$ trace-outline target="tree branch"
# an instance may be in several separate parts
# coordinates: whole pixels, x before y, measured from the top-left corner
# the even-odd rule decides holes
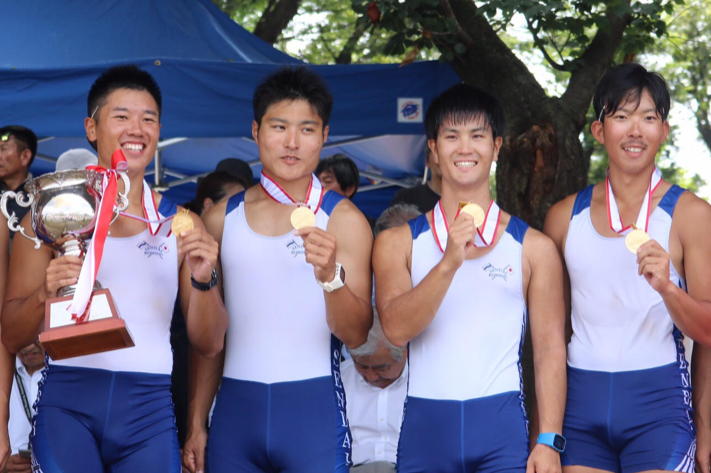
[[[352,55],[359,41],[364,34],[368,23],[362,23],[359,25],[357,24],[354,30],[344,46],[341,51],[336,58],[336,64],[352,64]]]
[[[263,13],[253,32],[259,38],[272,45],[276,42],[279,36],[296,14],[302,0],[269,0],[269,4]]]
[[[632,20],[631,15],[626,15],[623,19],[613,12],[609,11],[606,16],[609,23],[609,29],[599,28],[593,39],[577,62],[581,65],[573,71],[567,89],[560,99],[570,112],[577,126],[582,129],[586,122],[586,114],[596,86],[608,68],[622,40],[625,29]],[[626,5],[630,5],[630,0],[625,0]]]
[[[537,31],[534,27],[530,19],[526,15],[526,20],[529,30],[533,37],[534,43],[538,48],[541,52],[548,63],[555,69],[563,72],[567,72],[567,69],[562,65],[558,63],[549,55],[542,42],[538,36]]]

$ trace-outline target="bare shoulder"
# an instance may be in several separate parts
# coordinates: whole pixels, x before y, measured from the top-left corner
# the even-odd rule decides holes
[[[404,224],[399,226],[382,231],[375,240],[373,253],[374,263],[378,260],[391,260],[397,258],[399,255],[408,253],[412,245],[412,233],[408,224]]]
[[[559,254],[555,242],[548,236],[542,232],[533,228],[529,228],[526,232],[523,242],[523,252],[524,258],[534,265],[536,261],[545,261],[554,258],[559,258]]]
[[[711,226],[711,205],[691,192],[687,191],[681,194],[674,210],[674,223],[682,242],[692,239],[697,239],[700,235],[704,235],[704,239],[707,239]]]
[[[578,193],[569,196],[554,204],[549,210],[546,216],[543,229],[543,233],[552,239],[553,243],[562,249],[572,215]]]
[[[361,211],[348,199],[343,199],[337,203],[332,212],[329,221],[329,229],[336,229],[343,231],[370,232],[372,241],[372,232],[369,223]]]
[[[227,200],[216,204],[202,216],[202,222],[209,233],[219,242],[221,241],[227,204]]]

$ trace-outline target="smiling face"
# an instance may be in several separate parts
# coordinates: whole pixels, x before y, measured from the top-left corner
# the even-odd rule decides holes
[[[306,100],[284,100],[270,106],[263,117],[261,123],[253,122],[253,137],[259,148],[260,159],[266,174],[284,181],[292,181],[311,175],[318,163],[322,147],[328,135],[328,126],[323,127],[323,122],[313,107]]]
[[[488,186],[490,169],[493,162],[497,161],[502,142],[502,137],[493,138],[491,127],[481,118],[468,120],[462,123],[454,123],[450,120],[445,121],[438,134],[437,138],[428,141],[434,162],[439,165],[443,179],[449,181],[451,185],[466,186],[484,183]]]
[[[604,123],[596,120],[591,127],[594,136],[600,143],[604,145],[609,157],[611,167],[617,167],[631,173],[641,172],[654,165],[657,152],[669,133],[669,123],[661,118],[657,112],[654,102],[646,88],[642,93],[638,104],[635,100],[630,100],[623,104],[614,114],[605,116]]]
[[[160,128],[158,107],[151,94],[144,90],[138,90],[121,88],[110,93],[106,98],[105,102],[96,113],[98,120],[87,118],[84,123],[89,141],[96,141],[100,166],[110,167],[112,154],[121,147],[129,165],[129,174],[133,175],[139,172],[143,172],[153,158],[159,140]]]

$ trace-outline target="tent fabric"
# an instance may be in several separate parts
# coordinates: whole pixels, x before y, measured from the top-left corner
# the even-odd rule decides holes
[[[0,17],[0,43],[7,45],[0,60],[0,107],[3,124],[19,124],[32,128],[39,137],[56,137],[40,144],[38,153],[55,158],[68,148],[88,147],[82,122],[87,115],[86,98],[92,82],[109,66],[131,62],[153,74],[163,93],[162,139],[187,136],[190,140],[167,147],[161,153],[162,166],[180,176],[210,171],[219,160],[232,155],[248,161],[258,159],[256,145],[251,141],[252,91],[265,75],[285,64],[302,63],[270,46],[237,25],[208,0],[77,0],[70,2],[36,0],[29,2],[7,2]],[[335,98],[329,140],[321,156],[343,152],[353,157],[361,170],[397,179],[422,175],[424,163],[423,114],[427,106],[436,94],[460,80],[446,63],[420,62],[403,67],[388,65],[310,66],[325,78]],[[53,165],[38,159],[32,170],[34,174],[53,170]]]

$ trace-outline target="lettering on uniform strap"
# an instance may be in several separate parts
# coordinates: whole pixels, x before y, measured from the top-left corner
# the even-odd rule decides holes
[[[344,440],[342,446],[342,447],[351,449],[351,442],[349,433],[347,432],[345,436],[344,435]]]
[[[333,366],[335,367],[339,367],[340,365],[340,351],[337,349],[335,349],[333,355]]]
[[[502,268],[497,268],[490,263],[487,263],[483,268],[484,271],[487,272],[492,281],[498,278],[503,279],[506,283],[509,277],[514,275],[514,271],[510,264]]]
[[[682,383],[683,387],[688,388],[690,385],[689,375],[686,373],[682,373],[681,376]]]
[[[169,248],[166,243],[162,243],[157,245],[151,245],[144,240],[144,241],[137,245],[138,248],[143,251],[144,255],[145,256],[150,259],[151,256],[157,256],[161,259],[163,259],[163,255],[169,253]]]
[[[336,387],[342,389],[343,385],[342,387],[341,381],[340,372],[336,370],[333,371],[334,378],[334,382]]]
[[[687,362],[683,353],[680,353],[679,356],[679,364],[680,369],[686,370],[688,366],[688,362]]]
[[[343,410],[341,410],[339,411],[342,418],[342,427],[347,427],[348,425],[348,423],[345,411]]]
[[[692,405],[691,404],[691,393],[687,390],[685,390],[683,391],[684,395],[684,404],[688,406]]]
[[[345,393],[338,391],[336,391],[336,395],[338,400],[338,407],[341,408],[345,408]]]

